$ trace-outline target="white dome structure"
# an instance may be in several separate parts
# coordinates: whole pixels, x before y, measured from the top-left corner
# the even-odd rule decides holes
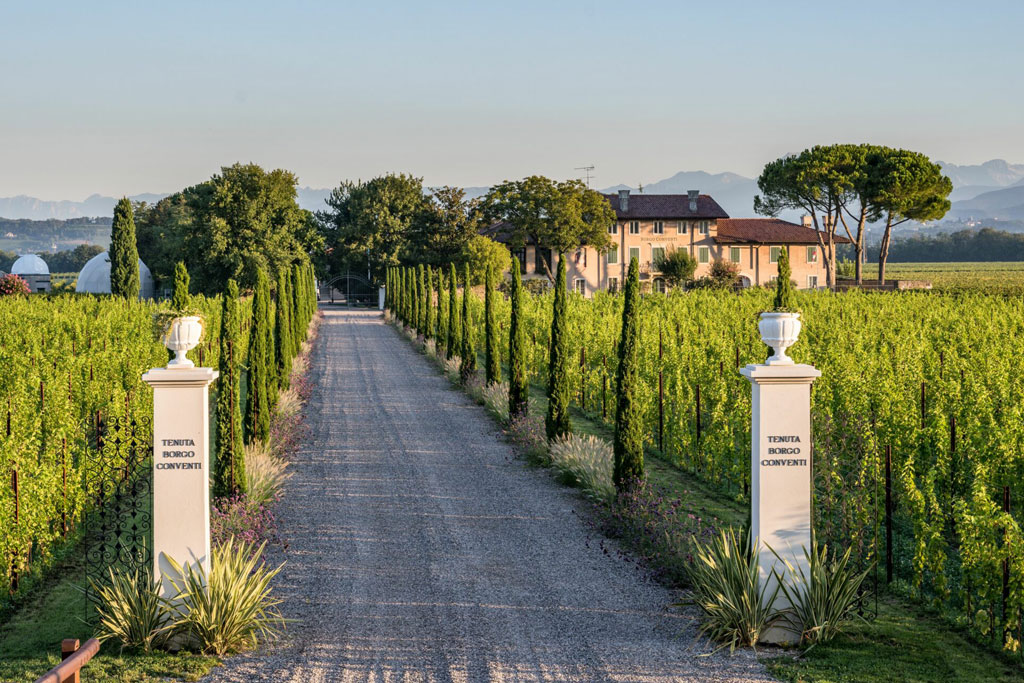
[[[108,252],[104,251],[88,261],[78,275],[76,286],[76,293],[109,294],[111,290],[111,265]],[[139,258],[140,292],[139,299],[153,299],[154,283],[150,270]]]
[[[44,260],[35,254],[30,254],[22,256],[15,260],[11,268],[11,273],[21,276],[28,275],[49,275],[50,271]]]
[[[11,268],[11,273],[18,276],[26,282],[32,292],[46,292],[50,291],[51,282],[49,268],[43,259],[34,254],[28,254],[20,257],[14,262]]]

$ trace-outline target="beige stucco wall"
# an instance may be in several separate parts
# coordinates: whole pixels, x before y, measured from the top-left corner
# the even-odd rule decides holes
[[[694,275],[698,278],[709,275],[712,263],[718,259],[731,257],[730,246],[740,248],[739,275],[751,286],[767,284],[777,275],[777,264],[770,262],[770,246],[717,244],[715,238],[717,231],[716,221],[708,220],[707,234],[700,234],[700,221],[664,221],[663,232],[656,235],[654,221],[639,221],[639,234],[630,234],[630,221],[619,221],[617,234],[610,234],[609,238],[618,248],[617,262],[609,264],[607,254],[601,254],[591,247],[567,254],[567,281],[570,288],[577,288],[579,279],[583,281],[588,296],[598,289],[608,289],[613,280],[620,287],[625,280],[628,270],[630,249],[639,249],[639,262],[642,282],[653,283],[658,277],[652,258],[652,248],[685,249],[696,259],[700,260],[702,247],[707,249],[707,263],[699,263]],[[817,276],[817,287],[825,286],[825,273],[819,249],[817,263],[808,261],[805,245],[791,245],[790,256],[793,278],[801,289],[810,287],[808,276]],[[536,249],[529,245],[526,249],[524,277],[546,277],[543,271],[536,268]],[[557,254],[552,258],[552,272],[557,264]]]

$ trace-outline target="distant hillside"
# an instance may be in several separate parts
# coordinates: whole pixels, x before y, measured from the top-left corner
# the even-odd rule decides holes
[[[942,168],[945,175],[951,179],[955,187],[982,186],[981,192],[995,188],[1011,186],[1024,180],[1024,164],[1011,164],[1001,159],[993,159],[978,165],[966,165],[962,166],[941,161],[936,161]]]
[[[954,202],[948,216],[949,218],[966,219],[983,219],[1020,220],[1024,219],[1024,184],[1018,184],[1013,186],[981,194],[971,199]]]
[[[642,186],[644,194],[684,194],[689,190],[698,190],[703,194],[711,195],[731,217],[745,217],[754,216],[753,207],[753,198],[758,192],[756,181],[737,174],[728,172],[712,174],[702,171],[682,171],[668,178]],[[601,190],[610,194],[629,187],[624,185],[618,185]],[[638,188],[628,188],[636,192]]]
[[[49,201],[23,195],[0,199],[0,217],[12,219],[27,219],[38,220],[55,219],[62,220],[87,217],[112,216],[117,198],[95,194],[80,202],[68,200]],[[167,194],[146,193],[129,197],[133,201],[145,201],[151,203],[160,199]]]

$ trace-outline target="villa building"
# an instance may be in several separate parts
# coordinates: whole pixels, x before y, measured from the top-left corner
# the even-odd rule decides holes
[[[691,189],[686,195],[631,195],[628,189],[606,196],[616,215],[616,221],[609,229],[610,247],[602,253],[589,247],[567,254],[567,282],[575,291],[588,295],[599,289],[616,291],[625,280],[631,257],[639,261],[641,283],[656,291],[665,291],[665,282],[656,266],[662,257],[676,248],[686,250],[697,262],[695,279],[708,275],[715,260],[725,260],[737,264],[740,286],[747,287],[768,284],[776,278],[778,257],[783,246],[788,248],[793,279],[801,289],[823,288],[827,280],[816,233],[808,216],[801,225],[774,218],[752,218],[732,219],[712,197]],[[553,273],[559,256],[532,244],[511,250],[519,260],[525,278],[545,278],[544,261],[548,262]],[[492,239],[508,244],[510,232],[508,224],[498,223],[484,231]],[[849,241],[836,235],[836,242]]]

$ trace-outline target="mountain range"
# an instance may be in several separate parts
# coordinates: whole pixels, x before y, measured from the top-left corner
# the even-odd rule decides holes
[[[953,181],[954,189],[951,198],[953,205],[948,217],[961,220],[974,219],[1024,220],[1024,164],[1011,164],[999,158],[976,165],[959,165],[938,161],[944,172]],[[755,180],[732,172],[712,174],[702,171],[682,171],[670,177],[638,187],[616,185],[600,190],[611,193],[623,189],[650,194],[674,194],[696,189],[715,198],[728,214],[735,217],[753,216],[753,198],[758,192]],[[95,194],[82,201],[48,201],[22,195],[0,199],[0,217],[42,220],[51,218],[64,219],[90,216],[111,216],[117,198]],[[297,201],[302,208],[316,211],[325,208],[324,200],[330,195],[331,189],[303,187],[297,189]],[[134,201],[155,202],[167,194],[147,193],[128,197]],[[485,186],[465,187],[467,198],[483,196],[489,189]],[[795,219],[795,214],[786,218]]]

